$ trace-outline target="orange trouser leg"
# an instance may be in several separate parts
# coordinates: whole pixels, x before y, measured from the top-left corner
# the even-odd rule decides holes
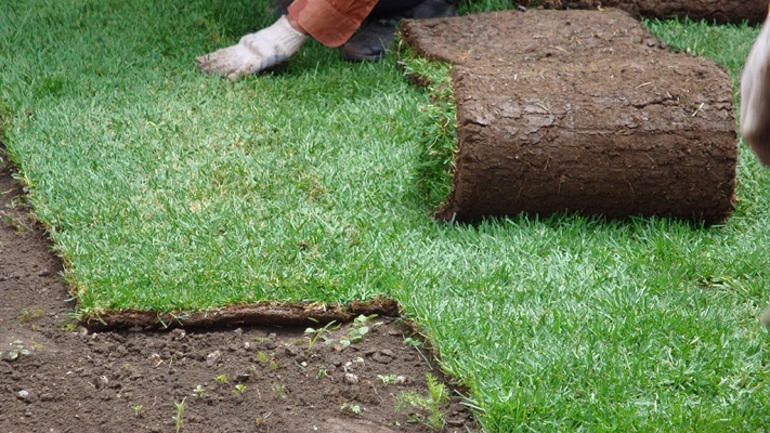
[[[345,43],[359,27],[374,7],[378,0],[295,0],[288,6],[288,13],[308,34],[321,43],[330,47],[337,47]]]

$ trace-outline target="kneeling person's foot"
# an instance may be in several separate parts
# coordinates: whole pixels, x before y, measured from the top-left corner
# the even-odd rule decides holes
[[[354,61],[377,61],[382,59],[386,53],[394,44],[396,27],[401,18],[418,19],[434,18],[456,16],[457,12],[455,6],[447,0],[426,0],[410,8],[396,12],[390,17],[366,21],[354,36],[339,49],[344,59]]]
[[[396,20],[383,20],[371,21],[365,22],[356,34],[353,35],[350,40],[340,47],[340,51],[343,58],[352,61],[377,61],[382,59],[385,55],[387,50],[393,46],[395,39]]]
[[[412,19],[419,19],[436,18],[457,16],[457,11],[455,5],[448,0],[426,0],[410,8],[407,12],[404,17]]]

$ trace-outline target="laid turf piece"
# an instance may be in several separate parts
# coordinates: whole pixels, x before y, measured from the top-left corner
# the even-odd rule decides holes
[[[738,24],[744,21],[756,24],[763,22],[767,11],[767,2],[763,0],[615,0],[537,0],[533,2],[526,0],[517,0],[517,4],[531,6],[535,5],[551,9],[599,9],[603,7],[615,7],[623,9],[639,17],[658,18],[687,17],[697,20],[703,19],[720,23],[734,23]]]
[[[522,213],[543,215],[565,212],[616,218],[634,215],[659,215],[712,223],[724,222],[733,211],[737,146],[729,75],[711,60],[667,51],[642,25],[623,11],[507,11],[443,19],[402,22],[401,35],[418,55],[454,63],[453,85],[456,102],[458,146],[450,198],[436,213],[440,219],[464,221]]]

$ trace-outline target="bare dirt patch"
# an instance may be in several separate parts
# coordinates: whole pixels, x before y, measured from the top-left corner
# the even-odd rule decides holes
[[[232,329],[175,329],[167,332],[93,331],[76,325],[67,317],[73,306],[60,275],[61,263],[51,252],[49,242],[25,208],[22,189],[12,181],[6,157],[0,152],[0,349],[0,432],[138,432],[350,432],[373,433],[434,431],[423,422],[430,412],[409,406],[396,411],[396,402],[410,393],[428,396],[427,373],[445,381],[429,350],[400,318],[378,317],[328,327],[316,326],[317,333],[306,333],[304,327],[252,326]],[[468,409],[460,403],[456,389],[448,389],[452,399],[440,405],[447,423],[442,431],[453,432],[475,431]]]

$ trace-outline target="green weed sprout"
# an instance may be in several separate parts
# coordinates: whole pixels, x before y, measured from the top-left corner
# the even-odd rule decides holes
[[[9,361],[13,361],[17,360],[21,356],[26,356],[30,355],[30,351],[24,347],[24,343],[20,340],[14,340],[11,345],[12,349],[6,353],[0,351],[0,359],[6,359]]]
[[[443,429],[446,424],[445,418],[440,406],[449,399],[449,394],[446,388],[442,383],[438,382],[437,378],[428,372],[427,376],[428,395],[423,395],[413,392],[403,392],[397,398],[395,403],[397,411],[401,411],[405,408],[408,407],[418,411],[411,420],[416,422],[420,422],[437,431]]]
[[[185,403],[186,397],[180,402],[174,402],[177,410],[176,414],[174,418],[176,429],[175,428],[176,433],[180,432],[183,426],[183,417],[185,409]]]

